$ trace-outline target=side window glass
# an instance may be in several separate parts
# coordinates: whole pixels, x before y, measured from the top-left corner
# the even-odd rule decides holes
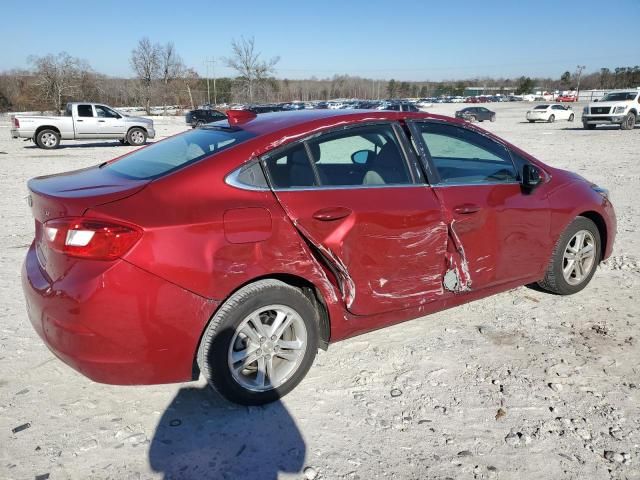
[[[93,117],[93,110],[91,105],[79,105],[77,106],[78,116],[81,117]]]
[[[95,107],[97,117],[104,118],[118,118],[118,116],[115,112],[108,108],[103,106],[97,105]]]
[[[235,175],[235,179],[237,183],[252,187],[264,188],[268,188],[267,182],[262,169],[259,163],[254,163],[248,166],[244,166],[239,169]]]
[[[308,142],[315,167],[321,184],[328,186],[346,186],[411,184],[412,180],[392,126],[388,125],[374,125],[352,128],[344,131],[325,134]]]
[[[425,123],[420,126],[423,139],[429,152],[442,184],[467,184],[511,182],[517,181],[518,176],[508,151],[500,144],[482,135],[460,127],[433,123]]]
[[[315,175],[306,151],[304,144],[299,144],[276,155],[267,157],[264,161],[274,188],[286,188],[307,187],[316,186]]]

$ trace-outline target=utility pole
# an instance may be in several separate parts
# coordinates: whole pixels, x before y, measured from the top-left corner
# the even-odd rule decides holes
[[[206,68],[207,86],[207,94],[208,102],[207,102],[210,106],[211,101],[210,96],[209,75],[209,61],[207,58],[204,63]]]
[[[212,70],[213,75],[213,79],[214,97],[214,105],[217,105],[217,95],[216,82],[215,63],[215,56],[212,60],[213,72]]]
[[[576,71],[577,78],[576,97],[576,101],[579,100],[580,84],[580,82],[582,71],[587,67],[583,65],[578,65]]]

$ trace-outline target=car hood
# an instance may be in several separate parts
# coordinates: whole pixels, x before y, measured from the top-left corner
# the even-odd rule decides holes
[[[633,100],[628,100],[624,101],[618,101],[598,102],[590,103],[589,106],[590,108],[601,107],[609,107],[622,106],[626,106],[634,102]]]
[[[126,116],[125,118],[124,116],[126,122],[133,123],[140,123],[153,124],[153,120],[144,117],[134,116]]]

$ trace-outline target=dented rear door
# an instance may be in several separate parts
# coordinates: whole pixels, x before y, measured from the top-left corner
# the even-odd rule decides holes
[[[389,125],[345,131],[323,135],[285,150],[264,160],[276,196],[294,225],[320,261],[332,272],[340,288],[346,306],[352,314],[369,315],[411,307],[435,300],[443,294],[442,284],[447,240],[447,228],[443,221],[439,202],[432,190],[413,174],[393,128]],[[354,151],[368,151],[354,159]]]

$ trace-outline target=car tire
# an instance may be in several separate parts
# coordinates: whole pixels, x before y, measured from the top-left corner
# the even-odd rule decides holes
[[[555,121],[555,117],[554,115],[550,115],[548,119],[548,123],[554,123]]]
[[[468,121],[472,123],[476,122],[477,120],[476,116],[472,115],[469,115],[467,118]]]
[[[278,280],[266,279],[247,285],[236,292],[218,309],[204,332],[197,354],[197,361],[201,371],[211,387],[228,400],[243,405],[261,405],[275,401],[287,394],[303,379],[314,361],[317,352],[319,315],[316,305],[299,289]],[[285,314],[283,322],[290,320],[290,324],[282,332],[273,325]],[[280,377],[273,386],[272,375],[274,371]],[[247,363],[249,356],[253,361]],[[274,327],[274,331],[265,330]]]
[[[36,136],[35,140],[38,147],[44,149],[55,149],[59,147],[60,143],[60,135],[57,131],[50,129],[41,129]]]
[[[623,121],[620,125],[620,129],[623,130],[633,130],[635,126],[636,120],[636,116],[631,112],[630,112],[624,117]]]
[[[593,221],[585,217],[578,216],[566,228],[560,237],[554,248],[551,259],[544,277],[538,284],[542,288],[550,292],[561,295],[569,295],[581,291],[591,280],[601,259],[601,240],[598,228]]]
[[[589,124],[585,122],[583,122],[583,128],[589,130],[593,130],[597,127],[596,126],[595,124]]]
[[[141,128],[135,127],[129,130],[126,137],[127,143],[132,146],[139,146],[144,145],[147,139],[147,134],[145,130]]]
[[[569,122],[573,122],[575,117],[574,114],[571,114],[568,119]]]

